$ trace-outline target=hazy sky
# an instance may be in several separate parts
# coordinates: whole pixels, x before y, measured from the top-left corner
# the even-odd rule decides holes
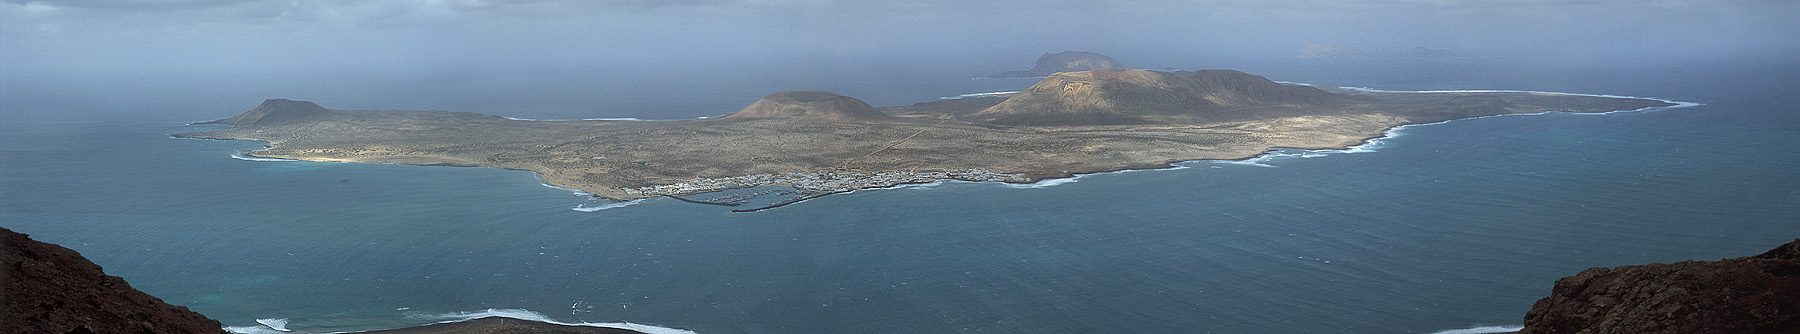
[[[956,57],[1032,57],[1044,51],[1089,50],[1111,54],[1198,57],[1293,57],[1305,44],[1346,43],[1371,51],[1398,51],[1420,46],[1484,55],[1530,57],[1572,62],[1604,62],[1617,60],[1730,61],[1742,58],[1787,59],[1800,52],[1800,1],[1718,0],[1377,0],[1373,1],[1149,0],[1127,1],[1007,0],[844,1],[832,0],[410,0],[402,1],[126,0],[0,0],[0,55],[8,72],[329,70],[371,68],[440,68],[481,66],[602,67],[657,65],[686,62],[753,62],[777,59],[859,59],[870,55]]]

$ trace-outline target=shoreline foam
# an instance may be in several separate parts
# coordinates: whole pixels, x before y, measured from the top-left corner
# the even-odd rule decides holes
[[[488,318],[503,318],[538,322],[564,326],[606,328],[627,330],[648,334],[699,334],[690,330],[647,324],[628,322],[567,322],[553,319],[543,313],[522,309],[485,309],[487,310],[444,313],[438,314],[424,314],[411,317],[418,320],[429,321],[429,323],[397,328],[370,330],[327,332],[333,334],[377,333],[391,331],[401,331],[434,325],[456,323]],[[290,332],[287,328],[288,322],[286,318],[266,318],[256,320],[257,326],[226,326],[222,329],[230,333],[245,334],[276,334]]]
[[[1430,333],[1431,334],[1482,334],[1505,333],[1511,333],[1523,330],[1525,326],[1510,325],[1505,326],[1482,326],[1460,329],[1443,330]]]
[[[274,158],[258,157],[249,155],[244,152],[235,152],[229,155],[231,158],[239,160],[261,162],[293,162],[306,161],[304,160]]]
[[[459,312],[440,314],[433,316],[441,320],[435,323],[453,323],[491,317],[498,317],[534,321],[567,326],[598,327],[630,330],[650,334],[699,334],[693,331],[675,328],[627,322],[611,322],[607,323],[585,322],[565,322],[552,319],[545,314],[523,309],[487,309],[481,311]]]
[[[585,204],[580,204],[570,210],[585,212],[593,212],[629,206],[641,203],[650,198],[640,198],[636,199],[623,201],[617,201],[590,207]]]
[[[1399,91],[1357,87],[1336,87],[1351,90],[1385,93],[1530,93],[1653,100],[1671,104],[1671,106],[1657,106],[1593,113],[1577,113],[1557,111],[1490,115],[1446,120],[1435,122],[1397,125],[1384,130],[1379,136],[1364,139],[1360,143],[1340,148],[1313,149],[1288,147],[1273,147],[1257,155],[1241,159],[1200,159],[1169,162],[1170,168],[1128,169],[1090,173],[1077,173],[1065,178],[1048,178],[1025,184],[1002,183],[1008,187],[1018,189],[1033,189],[1042,188],[1075,182],[1083,176],[1146,170],[1172,170],[1189,168],[1176,164],[1203,162],[1234,164],[1273,168],[1277,166],[1264,163],[1274,159],[1290,157],[1311,158],[1334,154],[1363,153],[1375,152],[1387,144],[1385,140],[1392,139],[1403,135],[1404,129],[1409,127],[1442,124],[1455,121],[1479,119],[1494,117],[1542,115],[1556,113],[1583,115],[1600,115],[1702,106],[1703,103],[1677,101],[1652,97],[1536,91],[1508,90],[1447,90],[1425,91]],[[1301,150],[1300,154],[1288,154],[1285,150]],[[1313,86],[1305,83],[1281,82],[1279,83]],[[1319,154],[1311,156],[1307,154]]]

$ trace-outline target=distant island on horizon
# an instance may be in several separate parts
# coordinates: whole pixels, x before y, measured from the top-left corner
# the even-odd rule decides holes
[[[1044,53],[1035,63],[1033,68],[1027,70],[1009,71],[996,74],[989,76],[993,78],[1040,77],[1045,77],[1058,72],[1118,69],[1125,68],[1121,63],[1110,57],[1095,52],[1077,51],[1065,51],[1056,53]]]
[[[1493,115],[1550,112],[1598,113],[1675,105],[1661,100],[1550,93],[1489,91],[1427,92],[1376,92],[1280,83],[1236,70],[1160,71],[1116,69],[1053,73],[1022,92],[878,108],[858,99],[822,91],[775,92],[736,112],[721,117],[691,120],[607,120],[529,121],[466,112],[332,110],[310,102],[272,99],[241,115],[203,123],[231,125],[229,129],[176,134],[184,138],[264,141],[270,146],[247,154],[258,157],[314,161],[369,162],[440,166],[487,166],[536,172],[546,183],[617,201],[666,196],[697,203],[739,206],[751,198],[772,194],[786,199],[733,211],[754,211],[847,191],[950,180],[1022,183],[1108,171],[1168,168],[1178,161],[1247,159],[1276,148],[1343,149],[1377,137],[1396,126]],[[770,186],[783,188],[694,199],[685,196]]]

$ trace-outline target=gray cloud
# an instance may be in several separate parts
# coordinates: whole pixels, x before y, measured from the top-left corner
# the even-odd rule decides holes
[[[69,8],[116,11],[175,11],[214,7],[227,6],[244,3],[253,2],[257,0],[65,0],[53,1],[31,0],[6,0],[0,2],[18,6],[31,6],[61,8]]]
[[[989,1],[922,0],[887,2],[833,0],[432,0],[356,1],[190,0],[134,1],[112,0],[38,1],[0,0],[0,43],[10,71],[124,68],[151,70],[398,67],[451,67],[502,64],[593,66],[650,62],[687,62],[756,59],[921,54],[957,54],[1032,57],[1038,52],[1077,49],[1129,54],[1205,57],[1289,57],[1308,43],[1346,43],[1369,49],[1446,48],[1477,54],[1544,57],[1561,61],[1595,61],[1620,57],[1711,58],[1800,52],[1800,44],[1787,34],[1799,30],[1800,2],[1747,0],[1695,1],[1667,0],[1509,0],[1487,1],[1415,0],[1332,1],[1322,0],[1258,1],[1245,0]]]

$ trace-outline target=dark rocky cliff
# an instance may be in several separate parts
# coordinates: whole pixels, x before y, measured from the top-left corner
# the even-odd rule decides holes
[[[1525,329],[1519,333],[1536,334],[1680,333],[1685,334],[1767,333],[1800,333],[1800,239],[1760,255],[1713,261],[1688,261],[1608,268],[1593,268],[1557,281],[1551,295],[1537,302],[1525,317]]]
[[[33,240],[26,235],[0,228],[0,333],[225,333],[220,323],[180,306],[170,305],[157,298],[134,289],[121,278],[104,274],[99,266],[89,261],[73,250]]]

